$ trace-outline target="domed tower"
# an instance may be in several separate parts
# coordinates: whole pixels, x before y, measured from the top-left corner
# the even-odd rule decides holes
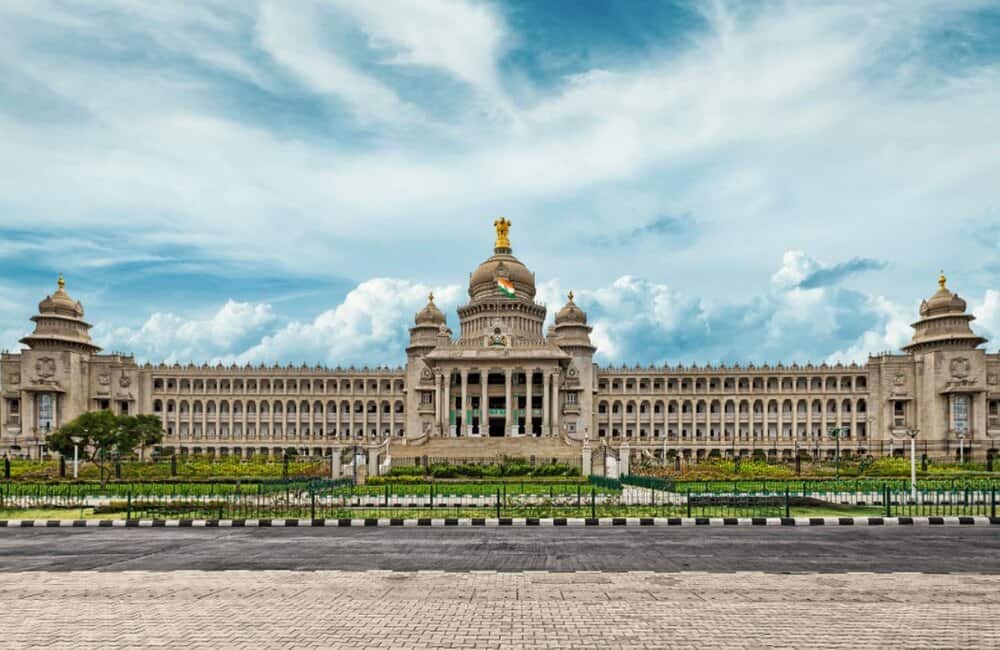
[[[39,303],[39,313],[30,319],[36,324],[33,332],[19,341],[34,350],[69,349],[80,352],[93,353],[99,352],[100,348],[92,342],[89,332],[92,326],[83,320],[84,310],[80,302],[73,300],[65,290],[65,280],[59,275],[57,290]]]
[[[548,339],[571,357],[564,371],[564,387],[568,400],[564,407],[567,423],[574,422],[573,432],[568,434],[571,439],[580,440],[591,437],[594,432],[590,430],[593,399],[596,389],[596,371],[593,361],[593,355],[596,349],[590,339],[591,328],[587,323],[586,313],[575,303],[573,292],[569,291],[567,303],[557,312]]]
[[[942,271],[938,279],[939,288],[933,296],[921,303],[920,310],[920,320],[912,324],[915,332],[910,344],[903,347],[904,351],[912,353],[940,350],[973,349],[986,342],[986,339],[975,334],[969,325],[976,316],[966,313],[967,302],[954,293],[948,290],[946,284],[947,280]]]
[[[415,315],[415,325],[409,329],[410,343],[406,350],[409,356],[421,356],[432,349],[437,345],[442,328],[447,332],[446,317],[434,302],[434,295],[430,292],[427,305]]]
[[[912,325],[915,331],[911,342],[902,348],[908,356],[886,359],[882,373],[884,408],[881,417],[892,435],[899,437],[908,431],[917,430],[921,441],[942,453],[969,445],[985,450],[982,441],[987,435],[987,354],[980,347],[987,340],[972,331],[970,324],[975,315],[966,312],[967,302],[948,289],[943,271],[938,280],[939,289],[920,305],[920,319]]]
[[[509,237],[510,221],[500,217],[495,221],[496,237],[493,255],[483,262],[471,273],[468,294],[471,301],[457,309],[460,321],[460,339],[467,342],[477,340],[492,334],[498,329],[515,341],[540,342],[544,340],[543,327],[547,308],[534,302],[536,291],[534,274],[519,260],[513,256]]]

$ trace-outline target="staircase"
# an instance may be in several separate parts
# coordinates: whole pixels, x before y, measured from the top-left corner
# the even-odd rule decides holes
[[[400,457],[411,456],[425,456],[432,458],[474,459],[478,458],[489,459],[506,456],[527,458],[533,455],[539,458],[573,459],[579,462],[581,450],[581,443],[564,441],[560,438],[545,437],[495,438],[444,438],[430,437],[425,443],[418,445],[393,445],[393,454]]]

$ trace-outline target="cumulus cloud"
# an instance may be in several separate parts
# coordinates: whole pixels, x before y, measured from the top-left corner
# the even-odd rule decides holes
[[[916,317],[916,306],[900,305],[883,296],[837,286],[801,287],[801,280],[825,266],[801,251],[789,251],[769,284],[742,301],[720,301],[688,294],[670,285],[630,275],[621,276],[606,286],[594,288],[574,286],[575,300],[587,313],[599,364],[864,362],[870,354],[899,350],[913,336],[910,324]],[[269,305],[229,302],[208,318],[187,320],[174,314],[154,314],[138,329],[98,327],[100,344],[136,353],[141,360],[174,361],[343,365],[399,365],[405,362],[405,349],[415,313],[424,307],[431,286],[397,278],[378,278],[359,283],[335,306],[308,320],[287,320],[277,316]],[[979,317],[978,327],[993,336],[1000,336],[1000,291],[988,290],[974,310]],[[458,335],[458,323],[454,310],[464,298],[462,286],[434,286],[435,302],[447,316],[449,325]],[[566,300],[566,288],[558,278],[538,283],[536,300],[548,307],[548,323]]]
[[[408,327],[412,326],[414,314],[426,304],[431,287],[406,280],[386,278],[377,278],[362,283],[349,292],[341,304],[320,314],[310,322],[291,322],[234,357],[238,362],[265,363],[288,362],[321,363],[331,365],[398,365],[404,362]],[[461,294],[458,285],[434,288],[435,301],[443,311],[455,307]],[[453,316],[448,320],[457,327]]]
[[[827,286],[835,284],[849,276],[858,273],[871,270],[882,270],[888,265],[884,261],[868,258],[855,258],[848,261],[816,270],[811,273],[800,282],[799,286],[806,289]]]
[[[227,357],[254,338],[260,337],[267,327],[274,324],[277,318],[270,305],[237,302],[230,300],[209,317],[200,319],[187,319],[172,313],[153,313],[138,329],[122,328],[95,327],[94,340],[104,348],[134,353],[139,359],[166,363],[183,362],[215,362]]]

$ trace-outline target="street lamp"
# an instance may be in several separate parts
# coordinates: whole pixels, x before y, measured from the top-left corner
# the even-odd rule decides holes
[[[835,458],[836,468],[836,479],[839,480],[840,454],[840,438],[848,433],[848,427],[832,427],[829,431],[830,436],[836,440],[836,454]]]
[[[81,436],[70,436],[70,440],[73,442],[74,446],[73,473],[73,478],[76,479],[78,478],[78,468],[79,456],[78,452],[79,448],[79,444],[85,439]]]
[[[905,429],[906,435],[910,438],[911,466],[911,499],[915,505],[917,500],[916,475],[916,461],[915,452],[916,454],[915,440],[920,430],[916,428]]]
[[[960,465],[964,465],[964,440],[966,436],[965,432],[958,432],[958,437],[960,441]]]

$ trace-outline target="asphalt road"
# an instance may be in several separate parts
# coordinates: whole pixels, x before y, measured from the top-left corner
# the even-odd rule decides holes
[[[996,528],[951,527],[663,528],[580,528],[365,528],[45,529],[8,529],[0,531],[0,572],[96,570],[100,571],[241,570],[435,570],[454,571],[491,570],[715,572],[760,571],[779,573],[824,572],[972,572],[1000,575],[1000,531]]]

